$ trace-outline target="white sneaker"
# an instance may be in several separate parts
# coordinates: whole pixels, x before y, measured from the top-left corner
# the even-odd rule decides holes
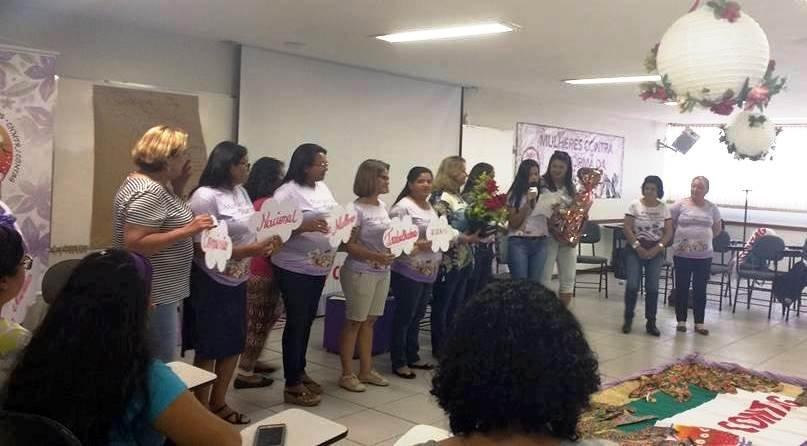
[[[355,374],[340,377],[339,383],[340,387],[352,392],[362,392],[366,391],[366,385],[362,384]]]

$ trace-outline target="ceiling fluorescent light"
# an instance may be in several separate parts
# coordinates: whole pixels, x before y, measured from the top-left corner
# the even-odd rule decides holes
[[[416,30],[385,35],[375,37],[378,39],[393,43],[399,43],[456,38],[468,37],[509,32],[514,31],[515,27],[501,23],[493,22],[462,26]]]
[[[661,80],[661,77],[657,75],[647,75],[643,76],[628,76],[604,78],[596,78],[574,79],[564,80],[565,83],[573,85],[596,85],[619,84],[633,83],[650,82],[657,82]]]

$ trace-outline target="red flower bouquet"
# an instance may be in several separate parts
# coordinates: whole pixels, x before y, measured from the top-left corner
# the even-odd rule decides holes
[[[478,230],[482,236],[490,235],[495,232],[498,226],[502,225],[507,221],[508,215],[506,194],[499,193],[499,188],[495,180],[486,174],[482,174],[477,179],[470,193],[469,205],[466,211],[466,218],[468,222],[468,229],[473,232]]]

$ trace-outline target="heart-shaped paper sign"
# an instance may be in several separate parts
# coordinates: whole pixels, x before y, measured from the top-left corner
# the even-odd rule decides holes
[[[226,222],[218,221],[212,216],[215,227],[202,232],[200,244],[202,249],[205,254],[205,264],[210,269],[216,268],[221,272],[225,272],[227,261],[231,258],[232,252],[232,241],[228,233],[228,228]]]
[[[403,253],[410,254],[414,248],[415,244],[419,237],[419,231],[417,226],[413,224],[410,216],[406,215],[401,218],[392,218],[390,226],[383,234],[383,242],[385,247],[388,248],[393,255],[399,256]]]
[[[432,242],[432,252],[448,251],[450,246],[451,241],[455,239],[460,232],[450,226],[445,216],[441,216],[437,219],[433,219],[428,226],[426,232],[426,239]]]
[[[290,202],[267,199],[262,205],[257,217],[257,235],[258,241],[263,241],[271,238],[277,235],[284,243],[288,240],[295,229],[299,228],[303,220],[302,212]]]
[[[327,234],[331,247],[337,248],[343,243],[347,243],[350,239],[352,231],[357,221],[357,214],[352,202],[344,206],[337,206],[331,209],[327,222],[329,227],[329,233]]]

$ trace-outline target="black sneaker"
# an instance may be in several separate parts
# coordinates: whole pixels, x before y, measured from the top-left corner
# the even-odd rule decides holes
[[[626,319],[623,324],[622,328],[622,332],[625,334],[629,334],[631,332],[632,324],[632,320],[628,319]]]
[[[646,332],[650,335],[657,337],[659,337],[661,334],[659,330],[656,326],[655,321],[647,321],[646,328]]]

